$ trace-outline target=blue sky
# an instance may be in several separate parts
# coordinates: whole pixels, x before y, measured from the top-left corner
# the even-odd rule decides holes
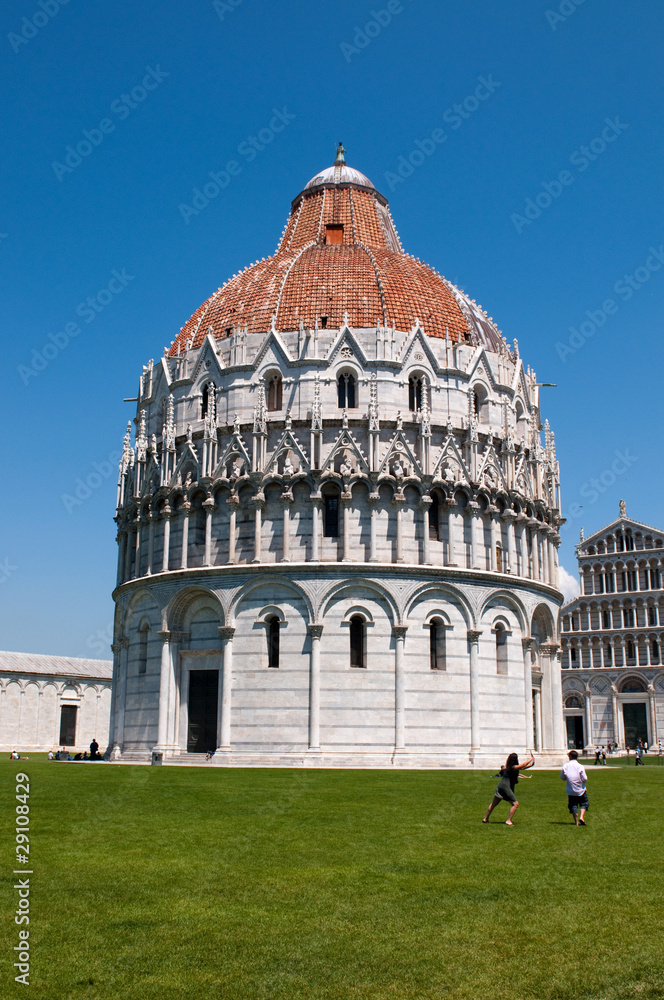
[[[556,433],[563,488],[562,564],[575,573],[574,545],[582,525],[588,534],[617,516],[621,496],[635,519],[663,526],[661,353],[664,257],[661,39],[664,9],[652,2],[516,0],[508,5],[488,0],[401,0],[315,4],[298,0],[197,0],[186,5],[151,2],[84,5],[77,0],[24,0],[3,5],[0,29],[3,137],[0,245],[4,310],[3,461],[6,482],[0,544],[0,646],[10,650],[108,656],[116,557],[114,514],[117,457],[142,364],[162,353],[197,306],[230,275],[274,250],[292,199],[312,175],[332,161],[337,140],[343,140],[348,157],[388,198],[405,249],[434,266],[478,300],[544,381],[559,385],[542,391],[542,410]],[[195,216],[180,209],[229,160],[239,164],[225,189]],[[251,158],[247,141],[269,125],[277,110],[285,126]],[[419,141],[430,153],[403,181],[394,178]],[[69,501],[83,481],[95,485],[79,504]],[[426,142],[436,128],[446,131],[444,143]]]

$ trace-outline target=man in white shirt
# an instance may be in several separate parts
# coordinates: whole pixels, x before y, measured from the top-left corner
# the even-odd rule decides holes
[[[576,826],[586,826],[584,816],[589,807],[589,802],[586,789],[587,777],[585,770],[578,764],[578,754],[576,750],[572,750],[568,752],[569,761],[563,767],[560,774],[560,778],[566,781],[566,789],[568,797],[568,811],[573,815]]]

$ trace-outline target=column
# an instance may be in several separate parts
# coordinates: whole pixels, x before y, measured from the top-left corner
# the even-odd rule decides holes
[[[403,538],[402,509],[405,501],[405,497],[401,492],[396,492],[392,500],[392,504],[396,507],[396,562],[401,564],[404,560],[403,555]]]
[[[448,556],[447,565],[454,567],[458,565],[458,544],[456,528],[456,519],[458,507],[454,500],[448,500],[446,504],[448,515]]]
[[[549,565],[547,549],[547,541],[545,532],[541,529],[537,531],[540,547],[540,561],[542,573],[542,579],[545,584],[549,584]]]
[[[588,747],[594,745],[592,729],[592,700],[590,690],[585,693],[585,746]],[[617,739],[614,733],[614,739]]]
[[[134,558],[135,568],[135,577],[140,577],[141,573],[141,548],[142,524],[140,512],[137,511],[135,519],[135,554]]]
[[[422,531],[423,535],[422,556],[422,561],[423,565],[429,565],[431,561],[430,556],[430,511],[433,499],[429,496],[422,496],[420,503],[422,514]]]
[[[177,646],[183,634],[172,631],[162,631],[158,633],[162,640],[161,666],[158,709],[158,737],[156,749],[161,750],[177,749],[173,744],[168,742],[169,733],[175,713],[175,704],[173,696],[175,689],[175,673],[177,661]]]
[[[524,672],[524,697],[525,719],[525,731],[526,749],[535,749],[535,742],[533,720],[532,672],[532,660],[531,651],[535,643],[533,637],[523,637],[522,641]]]
[[[162,566],[162,572],[167,572],[169,568],[170,531],[170,519],[172,515],[172,509],[166,504],[162,511],[163,519],[163,543]]]
[[[254,554],[253,563],[260,563],[262,555],[262,513],[264,497],[261,493],[254,497],[255,513],[254,548]]]
[[[551,718],[551,746],[546,748],[558,750],[565,748],[566,742],[563,731],[563,715],[561,670],[558,655],[561,646],[555,643],[540,644],[540,658],[544,657],[548,659],[548,669],[542,664],[543,676],[548,678],[547,693],[550,703],[544,707]]]
[[[151,575],[153,571],[154,553],[155,518],[151,509],[148,509],[147,517],[148,521],[148,550],[146,575]]]
[[[479,529],[482,524],[479,504],[471,500],[465,509],[465,516],[470,519],[471,542],[471,568],[476,569],[484,568],[480,565],[481,555],[484,549],[483,538],[480,544]]]
[[[311,495],[312,507],[312,561],[316,562],[320,560],[320,511],[321,499],[320,495]]]
[[[611,688],[613,723],[613,739],[622,747],[624,743],[624,736],[622,722],[620,715],[620,708],[617,696],[617,688],[612,684]]]
[[[650,731],[649,748],[654,747],[657,742],[656,705],[655,700],[655,693],[653,685],[649,683],[648,688],[649,716],[649,727]]]
[[[232,496],[226,501],[229,506],[229,541],[228,564],[236,564],[236,538],[237,534],[236,527],[237,512],[239,505],[238,497]]]
[[[215,508],[215,503],[212,497],[208,496],[202,505],[205,510],[206,519],[205,524],[205,541],[204,566],[212,566],[212,524],[213,512]]]
[[[236,628],[229,626],[223,626],[218,628],[222,649],[222,657],[221,680],[219,694],[220,742],[217,751],[229,751],[231,747],[231,713],[232,679],[233,638]]]
[[[188,566],[188,545],[190,504],[187,500],[182,506],[182,528],[181,551],[180,563],[181,569],[186,569]]]
[[[125,555],[127,540],[125,532],[118,532],[117,538],[119,547],[118,554],[116,585],[118,586],[123,582],[124,576]]]
[[[489,569],[498,572],[498,559],[497,554],[499,547],[502,551],[502,535],[500,523],[497,518],[499,512],[497,507],[491,505],[488,510],[490,521],[490,529],[491,547],[489,563]],[[501,572],[506,572],[506,555],[503,550],[502,559]]]
[[[536,581],[540,580],[538,542],[538,531],[539,523],[536,519],[532,519],[528,522],[531,529],[531,543],[532,573],[532,578]]]
[[[350,511],[351,495],[342,492],[341,496],[342,518],[342,562],[347,562],[351,561],[350,536]]]
[[[395,639],[395,751],[403,750],[405,746],[405,712],[404,657],[404,644],[408,626],[393,626],[393,632]]]
[[[530,578],[530,565],[528,541],[527,526],[527,517],[520,513],[517,518],[519,534],[521,563],[519,569],[519,575],[525,578]]]
[[[309,714],[309,751],[320,751],[320,642],[324,626],[317,624],[309,624],[308,630],[311,641],[310,656]]]
[[[376,545],[377,524],[378,512],[377,504],[379,500],[379,494],[377,493],[370,493],[368,498],[370,513],[370,543],[369,562],[377,562]]]
[[[510,509],[503,511],[502,519],[507,525],[508,553],[508,572],[513,575],[518,575],[518,563],[516,550],[515,527],[516,514]]]
[[[542,722],[541,699],[541,690],[538,688],[533,688],[534,694],[534,716],[537,722],[537,731],[535,735],[535,750],[540,753],[542,749]]]
[[[134,551],[133,546],[134,541],[132,537],[134,529],[128,524],[127,531],[127,542],[125,554],[126,557],[125,562],[125,581],[126,581],[132,578],[132,555]]]
[[[112,749],[112,757],[119,756],[124,740],[124,724],[126,697],[127,663],[129,643],[129,638],[121,637],[112,646],[114,657],[115,676],[114,693],[112,704],[112,711],[109,729],[109,743]]]
[[[289,491],[285,491],[282,495],[281,499],[283,504],[283,526],[282,549],[282,562],[290,562],[290,507],[293,500],[293,496]]]
[[[471,742],[470,751],[471,759],[476,751],[480,749],[480,721],[479,698],[479,640],[482,630],[468,630],[467,634],[470,662],[470,690]]]

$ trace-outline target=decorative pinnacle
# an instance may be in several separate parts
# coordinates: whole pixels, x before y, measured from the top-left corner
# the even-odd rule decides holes
[[[345,150],[343,146],[341,140],[338,144],[334,166],[342,166],[346,164],[345,155]]]

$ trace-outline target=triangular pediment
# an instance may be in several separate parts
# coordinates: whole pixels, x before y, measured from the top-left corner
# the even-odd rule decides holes
[[[368,360],[364,350],[351,329],[347,326],[342,326],[337,336],[331,346],[326,359],[329,364],[344,360],[350,361],[355,360],[364,366]]]
[[[289,470],[284,470],[281,458],[290,454],[296,456],[299,461],[299,468],[294,467],[290,474],[305,473],[310,471],[309,459],[291,430],[287,428],[282,435],[265,468],[264,475],[274,473],[289,474]]]
[[[271,329],[267,334],[256,355],[253,362],[253,366],[254,370],[263,365],[272,361],[278,365],[282,365],[287,366],[291,364],[292,359],[285,343],[276,329]]]
[[[432,371],[438,373],[442,370],[431,345],[431,340],[425,334],[422,328],[418,324],[411,332],[402,349],[401,356],[403,366],[417,364],[421,365],[427,363]],[[416,355],[421,353],[422,357],[416,357]]]
[[[342,428],[339,433],[327,456],[322,464],[321,473],[331,470],[339,471],[334,469],[336,459],[343,456],[348,457],[349,452],[355,461],[355,471],[360,471],[366,475],[369,475],[369,468],[366,460],[359,445],[348,428]]]
[[[515,469],[514,484],[514,489],[523,496],[529,499],[533,499],[535,495],[530,474],[525,461],[525,457],[523,454],[518,457]]]
[[[485,347],[479,346],[475,351],[466,370],[467,370],[471,382],[476,379],[482,379],[487,382],[490,387],[495,390],[497,386]]]
[[[492,444],[485,448],[477,477],[478,483],[483,484],[492,490],[501,490],[508,491],[508,486],[502,468],[501,462]]]
[[[412,450],[410,445],[401,429],[397,429],[389,443],[378,471],[378,477],[394,474],[392,468],[395,462],[401,464],[404,458],[413,471],[404,471],[403,476],[415,475],[421,478],[422,471],[418,461]]]
[[[200,464],[198,455],[195,447],[191,441],[187,441],[177,463],[169,485],[176,485],[179,476],[181,480],[186,478],[186,471],[188,467],[196,472],[194,476],[192,473],[192,480],[197,481],[200,475]]]
[[[200,377],[207,376],[213,380],[221,376],[224,367],[222,362],[217,353],[217,343],[211,334],[207,334],[201,346],[198,357],[193,367],[190,377],[194,382]]]
[[[460,482],[470,483],[470,476],[467,468],[453,434],[449,433],[443,443],[439,457],[434,468],[432,477],[433,481]]]
[[[242,475],[250,473],[251,467],[251,460],[245,443],[242,437],[238,432],[233,432],[223,452],[219,458],[214,473],[214,478],[222,477],[235,479]]]

